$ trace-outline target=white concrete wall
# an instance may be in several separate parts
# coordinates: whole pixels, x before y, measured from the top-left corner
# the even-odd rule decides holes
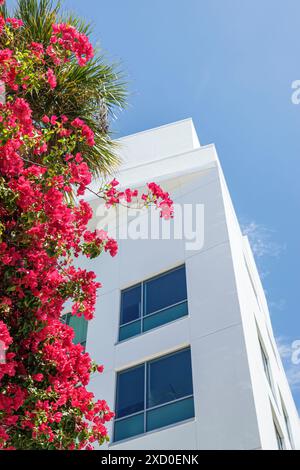
[[[143,183],[143,175],[152,178],[164,175],[164,186],[171,191],[176,204],[201,203],[205,207],[204,245],[200,251],[188,250],[184,240],[121,240],[119,255],[112,260],[107,254],[94,261],[84,262],[85,266],[94,270],[103,284],[97,306],[96,314],[88,328],[87,349],[95,360],[105,366],[105,373],[92,378],[91,389],[101,398],[106,398],[110,406],[114,408],[116,372],[186,346],[191,346],[195,405],[195,419],[190,421],[110,445],[114,449],[243,449],[276,448],[276,443],[270,401],[284,435],[283,417],[273,398],[264,375],[256,329],[257,323],[268,352],[275,381],[285,403],[295,438],[295,445],[300,449],[298,417],[275,345],[265,299],[252,258],[250,264],[261,300],[262,312],[258,307],[244,262],[244,256],[251,258],[249,247],[242,238],[218,161],[214,146],[199,147],[195,142],[194,131],[191,121],[184,121],[126,138],[131,152],[118,178],[126,184],[130,181]],[[183,263],[186,264],[189,316],[118,344],[120,290]],[[91,201],[96,213],[98,201]],[[97,226],[99,220],[95,216],[92,226]],[[139,167],[134,169],[133,154]],[[153,145],[149,143],[150,133]],[[159,160],[160,150],[163,158]]]
[[[262,448],[267,449],[277,449],[277,443],[273,425],[275,421],[283,437],[286,449],[296,448],[300,450],[300,433],[299,418],[276,344],[273,333],[267,302],[252,253],[248,239],[242,236],[222,171],[218,163],[224,201],[232,255],[240,305],[245,338],[256,409]],[[258,336],[259,336],[269,360],[270,370],[272,377],[272,387],[268,384],[262,363]],[[293,444],[289,439],[283,413],[283,405],[288,416],[293,437]]]
[[[186,152],[201,147],[191,119],[186,119],[167,125],[161,126],[157,128],[148,130],[121,138],[117,141],[120,145],[120,157],[123,162],[122,169],[136,166],[147,162],[159,160],[163,158]]]

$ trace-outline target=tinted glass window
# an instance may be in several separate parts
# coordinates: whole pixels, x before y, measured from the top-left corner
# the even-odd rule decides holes
[[[274,422],[276,436],[278,448],[279,450],[283,450],[284,448],[283,439],[277,428],[277,427]]]
[[[119,373],[117,377],[116,416],[114,423],[114,441],[122,440],[151,430],[165,427],[191,418],[195,416],[192,382],[192,375],[190,347],[177,352],[140,365]],[[145,391],[147,391],[147,397],[145,402]]]
[[[120,420],[115,422],[114,431],[114,441],[116,441],[132,437],[133,436],[141,434],[144,432],[144,414],[143,412],[140,414],[136,414],[127,418]]]
[[[147,389],[147,406],[150,407],[165,403],[193,394],[191,360],[190,350],[188,349],[179,352],[151,362],[147,363],[147,374],[148,378]]]
[[[290,422],[285,408],[282,403],[282,405],[283,411],[285,423],[287,431],[288,436],[290,441],[291,447],[294,448],[294,444],[292,435],[291,431]]]
[[[148,281],[144,283],[145,309],[145,313],[146,315],[166,307],[187,299],[186,281],[185,272],[185,268],[184,266]]]
[[[75,336],[74,340],[75,344],[81,343],[85,343],[87,334],[87,329],[88,323],[86,319],[82,316],[83,317],[79,317],[72,315],[71,314],[68,324],[73,328],[75,333]]]
[[[74,338],[73,342],[76,344],[80,343],[84,346],[85,346],[87,335],[88,322],[83,316],[79,317],[76,316],[69,313],[65,314],[62,318],[62,322],[65,323],[73,328],[74,332]]]
[[[177,401],[155,408],[151,409],[147,414],[147,431],[149,431],[163,427],[182,421],[184,421],[194,416],[194,402],[193,397]]]
[[[122,292],[121,307],[121,325],[137,319],[141,316],[141,283],[139,285],[126,290]]]
[[[119,418],[131,414],[135,413],[144,409],[144,364],[142,365],[125,371],[118,374],[117,386],[116,409],[116,417]]]
[[[261,340],[259,340],[261,352],[263,364],[266,376],[269,383],[272,389],[272,383],[271,376],[269,366],[269,362],[267,357],[264,351],[264,349],[260,341]]]

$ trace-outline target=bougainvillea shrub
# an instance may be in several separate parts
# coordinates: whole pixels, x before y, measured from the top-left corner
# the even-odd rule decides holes
[[[20,19],[7,17],[3,10],[0,19],[0,31],[5,47],[0,50],[0,79],[2,83],[2,101],[0,107],[0,346],[5,352],[5,361],[0,361],[0,448],[9,450],[18,449],[92,449],[96,443],[102,444],[108,438],[105,424],[114,417],[105,400],[97,400],[88,389],[90,374],[103,372],[103,367],[94,363],[82,346],[73,342],[74,330],[61,321],[66,302],[71,303],[71,315],[83,316],[88,320],[93,318],[98,289],[102,286],[93,273],[74,266],[73,260],[80,255],[94,258],[107,251],[111,256],[117,255],[117,243],[104,230],[88,231],[87,225],[92,216],[91,208],[82,198],[93,176],[83,153],[76,151],[80,142],[94,147],[94,133],[80,116],[71,119],[67,114],[40,114],[40,120],[35,116],[26,97],[32,90],[36,93],[39,87],[48,87],[50,100],[52,90],[59,86],[60,68],[69,62],[76,62],[82,68],[93,58],[93,48],[87,36],[79,31],[72,25],[63,23],[53,24],[47,44],[33,41],[18,49],[16,37],[22,34],[23,23]],[[137,201],[144,205],[155,204],[166,219],[172,217],[172,200],[156,183],[149,183],[146,192],[142,194],[133,189],[119,190],[115,179],[99,188],[98,195],[110,208],[120,203],[130,204]]]

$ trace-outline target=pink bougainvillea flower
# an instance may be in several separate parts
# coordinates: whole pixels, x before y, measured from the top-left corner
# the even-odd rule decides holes
[[[47,79],[48,82],[51,88],[52,89],[56,88],[57,84],[56,76],[51,68],[49,68],[46,73]]]

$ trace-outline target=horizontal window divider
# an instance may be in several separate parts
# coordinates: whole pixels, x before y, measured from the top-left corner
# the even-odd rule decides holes
[[[176,322],[186,318],[186,317],[190,317],[190,314],[188,313],[185,315],[181,316],[181,317],[154,327],[146,331],[141,331],[141,332],[129,337],[125,338],[121,340],[117,340],[114,344],[115,346],[130,340],[147,334],[157,330],[164,327],[172,324]]]
[[[123,417],[118,418],[114,418],[114,420],[115,422],[124,420],[125,419],[130,418],[137,415],[141,415],[145,413],[146,411],[144,408],[143,410],[133,413],[129,415],[127,415]]]
[[[120,328],[124,326],[126,326],[136,322],[141,321],[142,317],[140,317],[136,319],[126,323],[122,324],[120,324]]]
[[[108,447],[112,449],[114,448],[114,446],[118,445],[121,443],[128,442],[146,435],[150,435],[157,432],[164,431],[168,429],[171,429],[178,426],[183,425],[187,423],[193,422],[197,419],[194,417],[190,418],[188,418],[184,420],[167,425],[160,428],[155,429],[147,431],[134,435],[133,436],[124,438],[117,441],[113,441],[113,440],[109,442]]]
[[[163,311],[176,306],[184,303],[187,302],[187,299],[185,299],[181,301],[170,305],[161,309],[158,310],[150,313],[148,314],[143,315],[143,318],[149,318],[149,317],[158,313],[163,312]]]
[[[149,317],[158,313],[163,312],[163,311],[176,306],[184,303],[187,302],[187,299],[185,299],[181,301],[170,305],[161,309],[155,311],[148,314],[143,315],[140,317],[136,319],[126,323],[120,324],[120,328],[124,326],[126,326],[135,322],[141,321],[143,317],[144,318],[149,318]]]
[[[152,407],[147,408],[145,411],[150,411],[154,409],[155,409],[171,404],[181,401],[182,401],[186,399],[191,398],[194,396],[192,395],[189,395],[173,400],[167,402],[162,404],[156,405]]]
[[[194,395],[192,394],[183,397],[166,402],[162,404],[157,405],[147,408],[144,409],[138,412],[133,413],[124,417],[119,418],[115,418],[115,422],[118,421],[125,420],[123,419],[129,418],[136,415],[146,413],[155,409],[164,407],[165,406],[178,402],[182,401],[186,399],[193,398]]]

